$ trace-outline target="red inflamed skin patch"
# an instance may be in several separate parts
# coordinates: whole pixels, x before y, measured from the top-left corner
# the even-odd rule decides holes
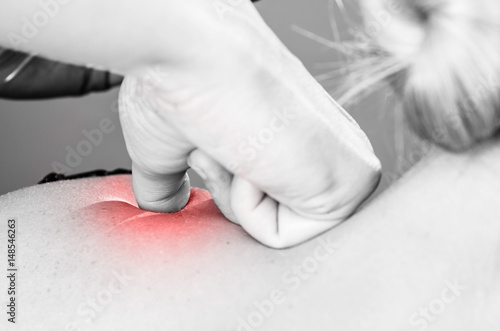
[[[191,191],[190,200],[184,209],[175,213],[157,213],[142,210],[136,206],[124,201],[104,201],[93,204],[79,210],[71,216],[86,221],[85,231],[92,237],[96,245],[100,245],[103,250],[119,251],[123,253],[129,251],[131,259],[149,260],[162,255],[161,252],[168,251],[168,255],[187,258],[192,254],[198,254],[206,248],[219,244],[214,242],[220,238],[216,233],[231,231],[236,238],[246,237],[241,228],[227,220],[215,205],[208,192],[194,187]],[[92,226],[88,226],[90,221]]]

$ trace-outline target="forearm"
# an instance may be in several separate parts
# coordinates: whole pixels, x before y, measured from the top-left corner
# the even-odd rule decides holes
[[[158,63],[164,61],[178,61],[184,56],[191,56],[197,49],[202,34],[209,35],[214,25],[207,23],[207,13],[210,9],[211,1],[196,0],[188,1],[171,0],[167,1],[155,0],[138,1],[128,0],[98,1],[94,0],[86,1],[72,0],[63,5],[56,0],[45,2],[52,4],[53,18],[45,13],[49,10],[41,6],[39,0],[14,1],[10,0],[0,0],[0,45],[42,55],[53,59],[76,64],[90,64],[124,74],[132,71],[139,66]],[[184,46],[182,53],[179,49],[171,50],[181,44]]]

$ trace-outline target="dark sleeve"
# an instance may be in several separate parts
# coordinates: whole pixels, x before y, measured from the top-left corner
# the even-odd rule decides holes
[[[0,55],[0,98],[15,99],[39,99],[72,96],[81,96],[93,92],[105,91],[121,83],[121,77],[105,71],[100,71],[89,68],[62,63],[49,60],[39,57],[33,57],[23,66],[23,61],[27,60],[27,55],[16,51],[8,50],[3,50]],[[8,80],[9,75],[15,72],[17,69],[18,72],[13,79]]]

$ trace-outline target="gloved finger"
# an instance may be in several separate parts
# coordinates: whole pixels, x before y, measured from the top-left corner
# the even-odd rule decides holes
[[[214,201],[217,206],[227,219],[234,223],[240,224],[231,209],[230,198],[231,183],[234,176],[215,160],[200,150],[197,149],[192,152],[188,158],[188,165],[201,176],[211,194]]]
[[[30,58],[28,54],[10,50],[3,50],[0,55],[0,97],[10,99],[38,99],[73,96],[82,96],[92,92],[106,91],[121,84],[123,78],[107,71],[101,71],[86,67],[71,65],[59,62],[48,60],[41,57],[34,57]]]
[[[132,168],[132,173],[133,189],[138,205],[141,209],[158,212],[176,212],[182,209],[188,202],[190,195],[190,181],[187,172],[182,172],[171,174],[150,173],[140,168],[137,164],[133,163]]]
[[[235,176],[232,183],[231,200],[231,206],[232,210],[242,226],[248,234],[261,243],[269,247],[279,249],[291,247],[299,244],[311,239],[341,223],[342,220],[331,219],[327,220],[317,220],[302,216],[284,205],[279,203],[264,193],[251,183],[240,177]]]
[[[127,149],[132,160],[132,175],[134,192],[138,205],[143,209],[158,212],[175,212],[183,208],[189,200],[190,188],[189,178],[186,172],[188,168],[186,160],[189,153],[194,147],[162,117],[157,104],[151,101],[151,95],[143,92],[143,83],[140,77],[127,77],[122,85],[119,101],[120,120]]]

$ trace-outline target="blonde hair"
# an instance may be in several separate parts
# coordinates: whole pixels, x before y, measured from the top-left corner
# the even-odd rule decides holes
[[[492,137],[500,128],[500,0],[361,0],[365,27],[365,37],[351,43],[351,49],[364,49],[364,56],[377,59],[377,65],[373,66],[373,61],[365,62],[372,66],[361,78],[366,81],[347,91],[346,98],[350,98],[365,89],[370,88],[384,80],[389,82],[401,98],[406,121],[418,135],[450,150],[459,151],[467,149],[481,141]]]

